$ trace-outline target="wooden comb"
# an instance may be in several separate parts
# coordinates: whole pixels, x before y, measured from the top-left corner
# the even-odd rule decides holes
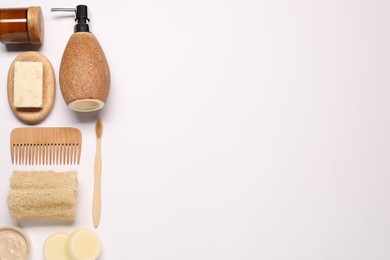
[[[11,159],[13,164],[31,165],[38,164],[79,164],[80,160],[82,140],[82,136],[79,129],[68,127],[26,127],[22,128],[16,128],[12,130],[10,138]]]

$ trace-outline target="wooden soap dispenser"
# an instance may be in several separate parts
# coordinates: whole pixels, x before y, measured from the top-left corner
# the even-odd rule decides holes
[[[88,9],[86,5],[79,5],[75,8],[52,8],[51,11],[71,11],[76,13],[76,24],[74,28],[74,32],[71,36],[67,44],[62,57],[59,74],[60,87],[63,98],[70,109],[80,112],[87,112],[99,110],[105,105],[109,93],[110,85],[110,70],[104,53],[96,37],[90,32],[89,27]]]

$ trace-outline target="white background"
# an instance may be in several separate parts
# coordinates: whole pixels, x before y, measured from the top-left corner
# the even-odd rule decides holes
[[[96,231],[103,241],[103,253],[100,259],[116,260],[251,259],[322,259],[343,260],[390,259],[390,122],[390,0],[197,0],[89,1],[71,1],[2,1],[1,7],[42,6],[45,19],[45,44],[38,50],[51,60],[57,75],[63,51],[73,29],[74,21],[71,15],[50,12],[50,7],[74,7],[80,3],[90,7],[91,30],[100,41],[110,65],[112,79],[110,95],[106,107],[98,113],[80,114],[67,109],[57,85],[56,101],[50,116],[38,126],[69,126],[79,128],[83,134],[82,164],[74,166],[21,167],[10,164],[9,135],[12,128],[26,126],[15,118],[8,105],[6,87],[8,69],[14,58],[24,50],[0,45],[0,81],[3,89],[0,98],[0,155],[2,159],[0,181],[0,225],[14,225],[8,214],[6,202],[12,170],[31,169],[77,170],[80,176],[78,214],[74,225],[47,223],[20,223],[32,240],[33,259],[42,259],[42,245],[51,233],[85,227]],[[93,229],[91,213],[95,140],[94,128],[97,117],[101,117],[104,125],[103,140],[102,214],[100,228]]]

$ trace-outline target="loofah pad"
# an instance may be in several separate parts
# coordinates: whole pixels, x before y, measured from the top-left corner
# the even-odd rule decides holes
[[[36,124],[40,122],[46,118],[51,111],[54,104],[55,94],[55,76],[53,67],[49,60],[43,55],[37,52],[33,51],[29,51],[23,53],[16,57],[10,67],[8,75],[8,85],[7,89],[8,95],[8,101],[11,109],[16,116],[22,121],[27,124]],[[29,62],[43,62],[43,104],[42,108],[16,108],[14,104],[14,67],[16,61]]]
[[[73,220],[76,215],[78,189],[77,176],[77,172],[73,171],[69,172],[39,171],[28,172],[22,171],[15,171],[10,180],[10,192],[8,198],[8,206],[11,217],[15,220],[50,219],[68,219]]]

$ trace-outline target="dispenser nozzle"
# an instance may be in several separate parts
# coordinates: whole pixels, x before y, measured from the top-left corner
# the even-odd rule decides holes
[[[54,11],[72,12],[75,12],[76,14],[76,9],[74,8],[51,8],[52,13]]]

